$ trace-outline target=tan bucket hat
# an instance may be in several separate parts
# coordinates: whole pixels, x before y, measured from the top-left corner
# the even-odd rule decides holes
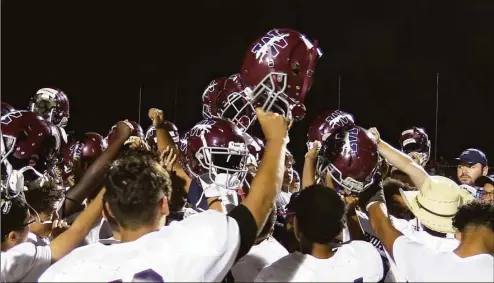
[[[421,223],[428,228],[434,231],[444,233],[455,233],[452,223],[453,218],[460,206],[473,200],[474,199],[469,193],[462,189],[453,181],[448,178],[440,176],[430,176],[424,183],[419,191],[404,191],[400,189],[400,193],[408,207]]]

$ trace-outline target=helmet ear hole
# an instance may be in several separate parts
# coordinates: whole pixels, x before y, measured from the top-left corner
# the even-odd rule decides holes
[[[292,74],[294,75],[298,75],[300,72],[300,64],[296,61],[292,60],[291,65]]]

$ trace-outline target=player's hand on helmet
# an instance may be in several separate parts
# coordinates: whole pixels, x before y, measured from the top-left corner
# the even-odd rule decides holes
[[[347,206],[347,213],[350,215],[354,215],[355,213],[355,208],[357,207],[359,199],[357,196],[350,195],[348,196],[343,196],[343,199],[344,201]]]
[[[312,142],[310,146],[311,146],[310,150],[306,153],[305,158],[305,159],[316,160],[319,153],[319,151],[321,147],[321,143],[319,141],[316,141]]]
[[[370,206],[372,203],[377,202],[386,203],[384,193],[381,182],[381,177],[380,173],[376,173],[374,177],[375,178],[373,184],[372,184],[364,190],[358,194],[358,204],[363,211],[367,211],[367,210]]]
[[[279,114],[268,111],[269,112],[265,112],[260,108],[256,108],[256,115],[266,139],[266,141],[270,141],[275,140],[284,139],[288,137],[288,133],[289,121]]]
[[[116,125],[116,136],[119,137],[128,138],[131,134],[134,129],[134,128],[131,123],[126,120],[124,121],[119,121]]]
[[[164,115],[162,110],[155,108],[151,108],[148,113],[148,115],[152,122],[154,127],[158,127],[158,126],[162,125],[162,124],[164,120]]]
[[[160,162],[161,166],[169,172],[170,172],[173,170],[173,166],[176,161],[178,155],[168,146],[161,154],[160,158]]]
[[[52,226],[51,232],[50,236],[52,240],[54,239],[64,232],[68,229],[70,228],[70,226],[66,221],[57,219],[53,221]]]
[[[380,138],[380,134],[376,127],[371,127],[368,131],[373,135],[376,141],[376,143],[379,143],[381,141]]]

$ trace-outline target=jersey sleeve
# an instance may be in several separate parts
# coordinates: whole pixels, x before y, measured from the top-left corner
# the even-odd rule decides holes
[[[400,236],[395,241],[393,245],[393,253],[394,261],[398,270],[406,277],[409,282],[413,282],[419,280],[418,276],[424,272],[428,272],[434,265],[435,251],[427,248],[423,244],[413,241],[405,236]]]
[[[23,243],[12,248],[5,252],[1,252],[1,272],[2,282],[32,281],[37,281],[39,277],[51,264],[51,250],[49,246],[36,246],[32,243],[26,242],[28,243]]]

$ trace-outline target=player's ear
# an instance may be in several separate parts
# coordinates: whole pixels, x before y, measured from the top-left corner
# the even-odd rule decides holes
[[[107,220],[109,219],[107,218],[111,218],[115,219],[115,216],[114,216],[112,211],[111,210],[110,206],[108,202],[104,202],[104,208],[102,212],[103,213],[103,217]]]
[[[168,198],[166,196],[162,196],[164,197],[160,200],[160,213],[163,215],[167,216],[169,215],[169,211]]]
[[[461,232],[459,231],[458,230],[455,234],[455,238],[459,241],[461,242],[462,238]]]
[[[488,172],[488,166],[486,165],[487,166],[483,166],[482,173],[483,176],[487,176]]]

